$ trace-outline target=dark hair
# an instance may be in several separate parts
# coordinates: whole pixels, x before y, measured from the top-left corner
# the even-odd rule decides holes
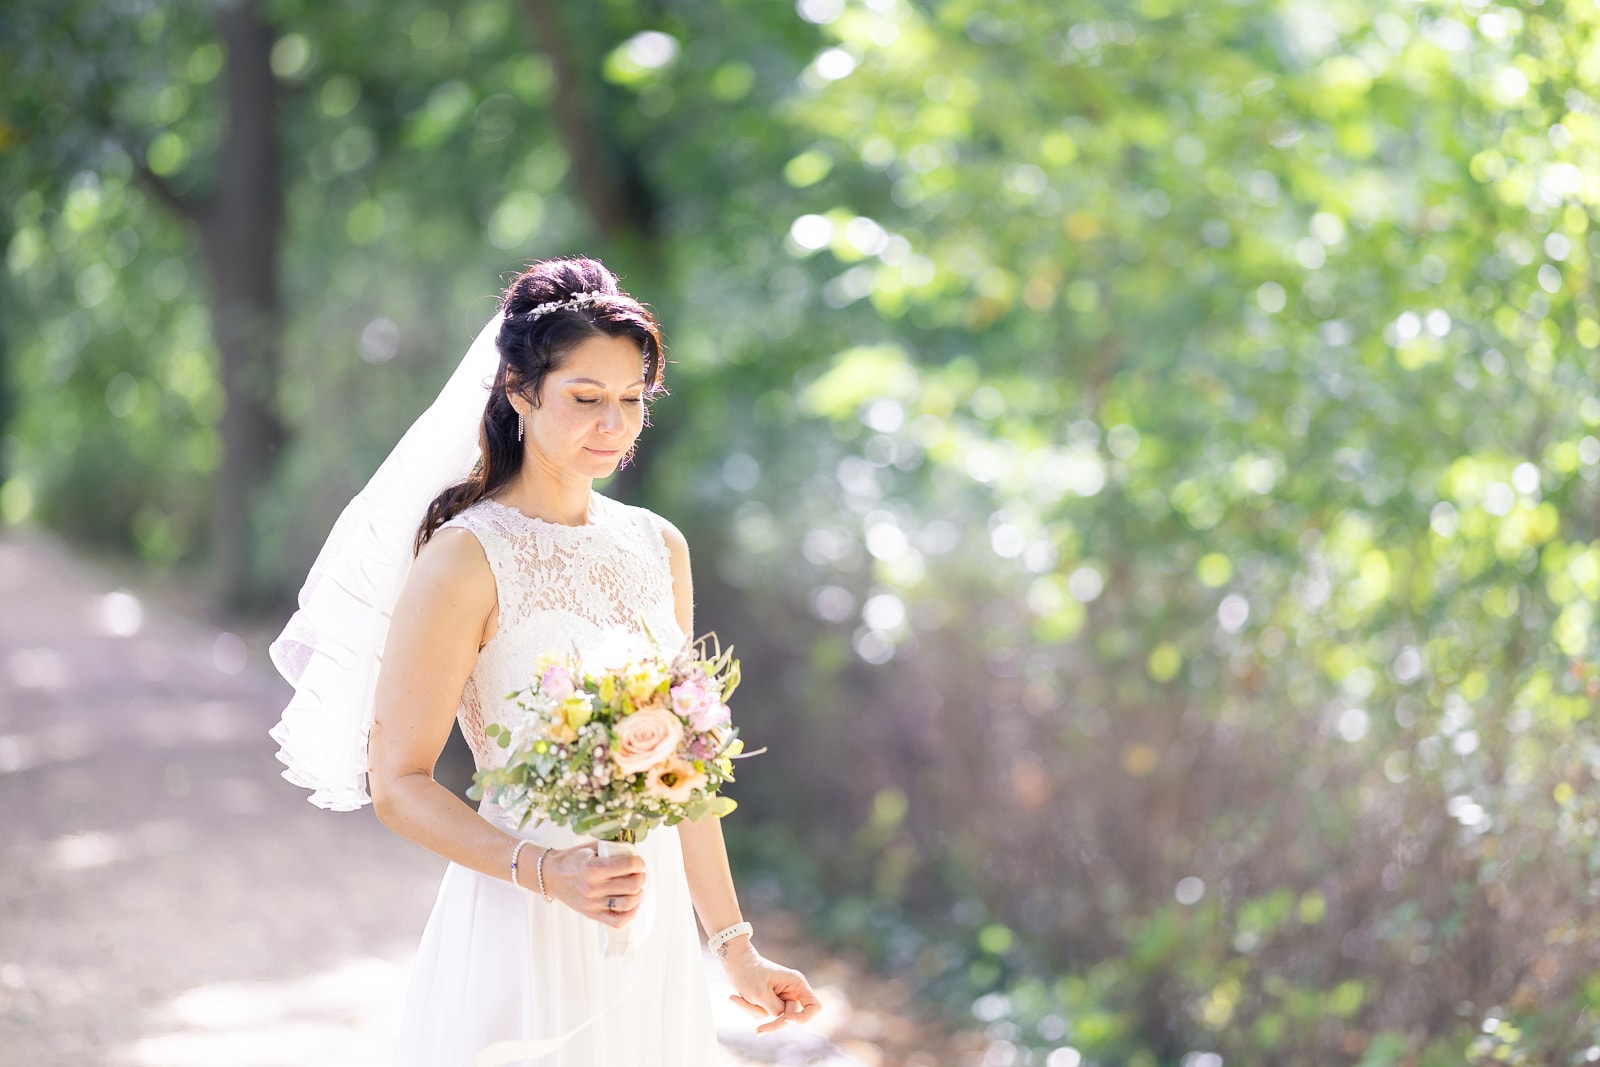
[[[599,335],[632,339],[641,347],[646,398],[661,391],[664,359],[658,324],[647,308],[620,288],[616,276],[597,260],[575,257],[534,262],[509,285],[500,304],[504,317],[495,341],[501,358],[480,425],[481,458],[467,480],[444,490],[431,502],[415,539],[414,550],[418,552],[441,526],[463,510],[506,486],[521,469],[524,449],[517,437],[517,415],[507,395],[512,387],[539,407],[545,377],[561,365],[567,353],[589,338]],[[581,294],[605,294],[594,301],[530,317],[528,313],[539,305],[566,301]]]

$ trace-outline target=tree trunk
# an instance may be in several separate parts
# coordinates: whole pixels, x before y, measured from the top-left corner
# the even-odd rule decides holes
[[[240,0],[219,9],[218,22],[228,59],[224,73],[226,126],[219,155],[216,193],[198,222],[210,281],[214,339],[219,347],[225,407],[220,433],[224,450],[214,495],[213,543],[215,588],[221,607],[235,609],[248,605],[257,594],[252,499],[269,476],[284,434],[276,409],[281,321],[277,271],[283,214],[283,190],[279,164],[277,86],[269,64],[274,32],[262,19],[257,0]]]
[[[553,117],[573,166],[575,191],[585,205],[602,239],[609,244],[645,238],[650,224],[639,198],[626,195],[627,175],[600,132],[604,129],[592,104],[588,84],[567,35],[558,4],[550,0],[524,0],[536,44],[550,60],[554,81]]]

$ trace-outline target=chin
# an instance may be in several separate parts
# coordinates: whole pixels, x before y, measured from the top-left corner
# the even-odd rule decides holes
[[[581,465],[593,478],[606,477],[614,473],[618,468],[626,455],[626,451],[620,451],[611,456],[602,456],[587,452],[583,452]]]

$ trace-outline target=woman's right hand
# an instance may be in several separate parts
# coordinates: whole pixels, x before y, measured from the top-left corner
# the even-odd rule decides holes
[[[600,857],[594,844],[552,851],[546,859],[544,869],[545,885],[551,897],[586,917],[615,928],[624,926],[635,918],[641,902],[646,876],[645,861],[636,854],[622,854]]]

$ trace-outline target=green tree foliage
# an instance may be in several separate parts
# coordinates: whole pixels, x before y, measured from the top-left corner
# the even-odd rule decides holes
[[[1239,3],[803,0],[799,3],[312,5],[284,2],[273,60],[285,93],[288,323],[280,407],[293,435],[275,483],[261,488],[262,574],[286,583],[491,309],[495,275],[522,259],[580,249],[604,254],[665,318],[676,359],[639,462],[619,487],[683,525],[695,547],[702,619],[745,657],[741,717],[772,754],[742,779],[739,846],[833,931],[982,1022],[996,1062],[1172,1063],[1213,1051],[1227,1062],[1578,1062],[1600,1039],[1600,939],[1594,926],[1600,673],[1591,631],[1600,590],[1600,393],[1594,381],[1600,154],[1600,19],[1590,5],[1364,1]],[[164,562],[196,551],[216,447],[217,390],[192,254],[135,183],[131,152],[179,180],[208,121],[214,44],[146,13],[123,38],[162,58],[146,89],[124,95],[147,139],[93,158],[68,140],[9,140],[0,173],[27,186],[11,199],[6,305],[34,311],[3,326],[19,412],[8,429],[5,510],[108,531]]]
[[[1029,943],[1072,977],[980,1002],[980,1016],[1014,1042],[1066,1041],[1107,1062],[1168,1062],[1189,1050],[1307,1062],[1337,1051],[1386,1063],[1421,1054],[1459,1061],[1461,1033],[1539,1057],[1585,1050],[1596,1037],[1584,1014],[1597,957],[1592,928],[1595,655],[1590,626],[1600,578],[1593,535],[1600,409],[1591,370],[1599,336],[1592,269],[1597,79],[1592,8],[1246,4],[1207,10],[947,3],[842,8],[791,109],[815,138],[785,171],[811,201],[789,235],[834,307],[867,303],[888,329],[841,354],[800,393],[802,411],[831,421],[838,442],[823,461],[788,454],[796,489],[736,524],[755,575],[799,550],[818,614],[856,624],[840,696],[866,690],[871,715],[794,716],[783,744],[810,747],[821,766],[842,742],[821,724],[866,731],[870,758],[839,761],[835,786],[873,813],[829,877],[849,880],[869,855],[880,894],[963,888],[1023,939],[989,938],[975,909],[973,981],[1008,981]],[[1527,1029],[1491,1041],[1511,1015]]]

